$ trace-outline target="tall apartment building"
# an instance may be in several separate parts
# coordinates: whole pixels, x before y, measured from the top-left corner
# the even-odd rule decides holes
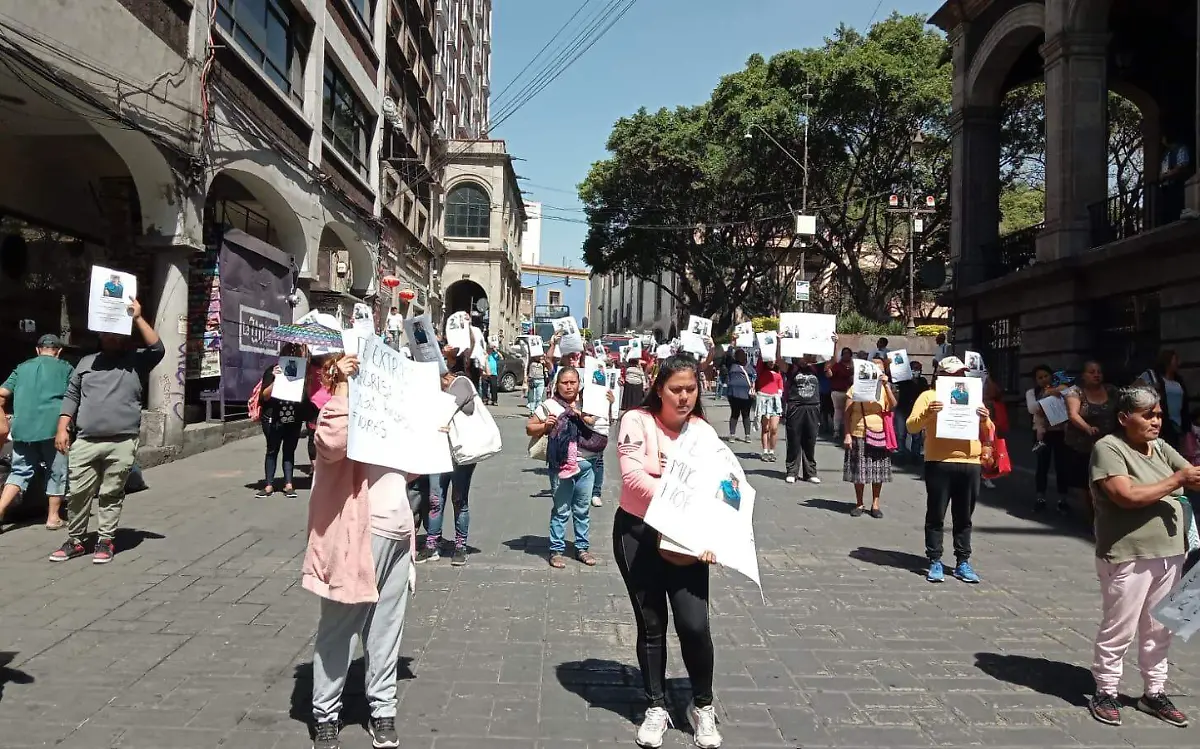
[[[435,101],[436,119],[441,128],[440,135],[445,138],[473,140],[486,137],[489,127],[490,108],[492,0],[436,0],[436,20],[434,27],[437,55],[434,69],[436,82]]]
[[[520,256],[523,265],[541,265],[542,205],[538,202],[526,202],[525,206],[527,218],[526,227],[522,239]]]

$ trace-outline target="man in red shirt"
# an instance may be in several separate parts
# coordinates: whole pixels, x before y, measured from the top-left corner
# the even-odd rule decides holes
[[[849,346],[841,349],[839,360],[835,363],[826,362],[826,374],[830,382],[831,392],[834,408],[834,431],[835,439],[840,437],[844,426],[844,416],[848,393],[853,383],[853,353]]]

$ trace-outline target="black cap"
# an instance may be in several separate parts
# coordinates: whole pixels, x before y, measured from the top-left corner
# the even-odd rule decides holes
[[[45,334],[40,337],[36,344],[38,348],[52,348],[63,349],[63,342],[57,335],[51,334]]]

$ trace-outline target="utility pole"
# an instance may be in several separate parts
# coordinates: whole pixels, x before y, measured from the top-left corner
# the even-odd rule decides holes
[[[924,138],[918,130],[910,141],[909,162],[909,181],[907,195],[902,203],[899,195],[893,193],[889,198],[889,205],[887,209],[888,213],[906,214],[909,220],[908,279],[908,323],[905,330],[908,335],[915,335],[915,263],[916,235],[924,231],[922,216],[936,213],[936,201],[932,195],[926,196],[923,205],[918,204],[914,182],[917,151],[924,147]]]

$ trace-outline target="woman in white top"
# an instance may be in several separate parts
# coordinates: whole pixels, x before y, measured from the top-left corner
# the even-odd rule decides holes
[[[1039,401],[1049,397],[1063,398],[1063,394],[1071,388],[1068,383],[1054,383],[1054,372],[1045,364],[1035,367],[1032,374],[1035,385],[1026,392],[1026,404],[1033,421],[1036,440],[1034,448],[1037,459],[1035,478],[1036,497],[1034,511],[1043,511],[1047,505],[1046,496],[1050,466],[1054,465],[1059,512],[1066,513],[1069,507],[1068,502],[1070,468],[1064,440],[1066,421],[1051,426]],[[1066,413],[1066,405],[1064,400],[1061,407]]]

